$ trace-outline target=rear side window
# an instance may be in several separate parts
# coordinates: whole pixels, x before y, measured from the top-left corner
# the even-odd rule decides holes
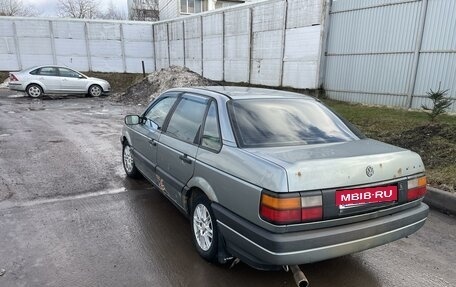
[[[218,116],[217,112],[216,103],[212,101],[209,108],[205,123],[202,137],[201,146],[214,151],[219,151],[221,147],[221,139],[218,121]]]
[[[45,76],[59,76],[57,68],[53,67],[43,67],[39,69],[38,69],[36,74],[38,75]]]
[[[229,103],[229,113],[235,135],[240,147],[257,147],[280,146],[302,145],[341,142],[351,141],[359,139],[355,132],[340,118],[323,105],[316,101],[304,99],[247,99],[245,100],[236,100]]]
[[[183,141],[191,143],[194,143],[199,131],[201,128],[204,116],[206,111],[208,99],[203,97],[197,96],[184,95],[176,107],[176,108],[169,121],[166,131],[167,134]]]

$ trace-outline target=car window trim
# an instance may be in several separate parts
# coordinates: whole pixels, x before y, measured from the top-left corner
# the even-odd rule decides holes
[[[197,93],[191,92],[181,92],[178,97],[178,98],[173,106],[170,110],[161,129],[162,133],[168,136],[178,140],[182,142],[190,144],[201,148],[201,134],[204,127],[209,108],[212,101],[216,101],[212,97],[205,95]],[[185,95],[207,98],[208,102],[206,104],[205,113],[203,117],[202,122],[199,129],[196,134],[194,140],[191,142],[183,140],[167,133],[167,129],[171,118],[175,111],[178,105],[182,100],[185,96]],[[208,149],[212,151],[214,150]],[[216,107],[217,109],[217,104]]]
[[[145,111],[141,114],[141,118],[148,120],[149,120],[158,126],[158,130],[162,132],[164,131],[165,125],[167,125],[167,121],[169,121],[169,116],[174,110],[176,106],[176,105],[178,101],[179,103],[182,92],[169,92],[164,94],[156,99],[160,101],[153,101]],[[165,99],[169,97],[174,97],[175,95],[176,99],[171,108],[168,112],[166,116],[162,126],[159,125],[154,121],[146,117],[147,113],[160,102]]]
[[[203,122],[201,130],[198,141],[198,144],[202,149],[213,152],[217,154],[221,151],[223,144],[223,140],[221,132],[220,124],[220,120],[217,102],[214,98],[211,98],[208,104],[208,105]],[[202,140],[206,123],[209,110],[212,103],[215,103],[215,106],[217,118],[217,124],[218,132],[220,140],[220,146],[218,150],[209,148],[202,145]]]
[[[41,67],[35,70],[38,70],[37,74],[33,74],[37,76],[56,77],[60,77],[60,73],[59,69],[55,67],[45,66],[46,67]],[[41,74],[41,72],[43,68],[49,68],[54,69],[57,73],[54,75],[45,75]]]

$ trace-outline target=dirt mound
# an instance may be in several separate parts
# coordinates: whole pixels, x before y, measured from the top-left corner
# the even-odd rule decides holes
[[[115,97],[114,100],[129,104],[141,104],[145,105],[161,93],[171,88],[197,86],[204,86],[217,85],[216,83],[203,77],[196,73],[191,71],[188,68],[173,66],[169,68],[165,69],[149,74],[147,77],[127,88],[126,92]]]

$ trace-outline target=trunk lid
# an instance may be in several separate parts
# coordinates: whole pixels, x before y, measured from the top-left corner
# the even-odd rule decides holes
[[[419,155],[411,151],[370,139],[359,140],[341,143],[299,146],[245,149],[251,153],[281,166],[287,171],[288,187],[288,192],[332,189],[338,189],[355,186],[368,185],[403,178],[417,173],[424,172],[424,165]]]

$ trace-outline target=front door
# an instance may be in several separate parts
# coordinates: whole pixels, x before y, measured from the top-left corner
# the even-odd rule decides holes
[[[141,124],[132,126],[132,128],[135,132],[131,134],[134,150],[134,158],[137,168],[151,181],[157,186],[160,187],[160,180],[156,177],[157,155],[157,145],[161,134],[161,130],[167,116],[177,98],[177,93],[168,93],[152,104],[142,116],[143,120]]]
[[[73,92],[83,92],[81,93],[87,92],[87,90],[88,80],[83,76],[77,72],[70,69],[64,68],[59,68],[59,71],[61,83],[61,87],[62,91]]]
[[[198,143],[199,135],[208,104],[208,98],[201,96],[188,94],[184,94],[180,99],[174,111],[164,129],[163,133],[160,138],[157,153],[157,175],[160,181],[160,190],[167,195],[179,205],[183,207],[182,197],[181,195],[184,187],[191,178],[194,170],[196,155],[198,151]]]

